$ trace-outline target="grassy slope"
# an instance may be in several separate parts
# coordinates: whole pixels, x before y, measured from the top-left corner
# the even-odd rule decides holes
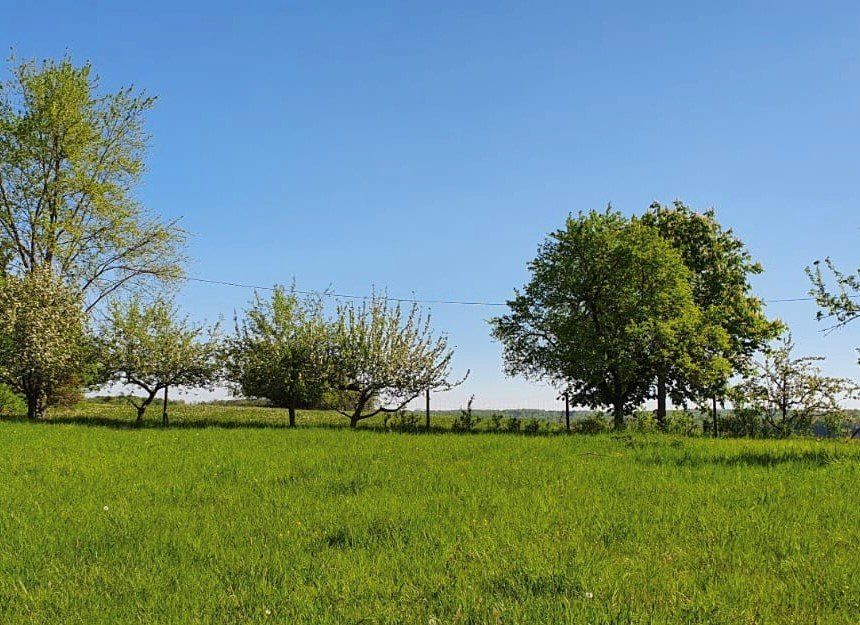
[[[0,623],[17,623],[541,623],[856,623],[860,608],[860,490],[860,445],[810,441],[716,441],[654,437],[469,435],[410,435],[328,428],[222,428],[131,429],[60,424],[0,423]],[[277,410],[192,408],[174,411],[178,426],[199,420],[280,424]]]

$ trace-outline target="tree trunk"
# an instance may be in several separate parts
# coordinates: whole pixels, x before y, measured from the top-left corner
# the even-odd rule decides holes
[[[167,407],[168,403],[168,387],[164,386],[163,404],[162,423],[163,427],[168,427],[169,423]]]
[[[430,417],[430,390],[427,388],[425,396],[425,427],[428,432],[431,426]]]
[[[295,427],[296,421],[296,409],[294,405],[288,406],[289,422],[289,427]]]
[[[717,398],[715,394],[712,398],[712,413],[713,435],[716,438],[718,435],[718,419],[717,402]]]
[[[657,383],[657,402],[656,419],[661,430],[665,430],[667,413],[667,391],[665,374],[658,374]]]
[[[617,399],[613,406],[613,426],[616,431],[621,431],[624,427],[624,418],[623,401]]]
[[[365,406],[369,400],[369,397],[366,397],[363,393],[360,394],[354,411],[350,419],[350,427],[355,428],[362,417],[362,413]]]
[[[27,402],[27,417],[31,420],[36,420],[40,418],[39,401],[39,394],[33,390],[27,392],[26,398]]]
[[[140,406],[136,406],[137,412],[136,424],[142,424],[144,415],[148,407],[152,402],[154,400],[157,393],[157,389],[149,393],[148,397],[143,400]]]
[[[569,396],[565,393],[565,419],[566,431],[571,431],[570,417],[570,413]]]

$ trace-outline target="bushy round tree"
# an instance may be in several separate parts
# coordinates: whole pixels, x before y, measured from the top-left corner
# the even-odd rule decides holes
[[[290,427],[295,425],[297,408],[321,403],[324,395],[331,387],[330,369],[332,353],[331,331],[324,314],[322,299],[316,296],[300,296],[293,290],[276,287],[269,300],[256,295],[254,301],[241,320],[237,318],[234,335],[228,339],[226,353],[226,375],[233,389],[245,397],[265,398],[275,405],[288,408]]]
[[[691,276],[679,253],[653,228],[636,219],[629,219],[611,209],[568,217],[565,227],[549,235],[530,264],[531,279],[509,304],[510,313],[491,320],[494,335],[503,345],[507,373],[545,380],[564,389],[574,404],[611,408],[616,429],[623,426],[625,417],[648,396],[657,371],[686,351],[685,344],[701,330],[702,318],[693,298]]]
[[[34,419],[42,417],[53,392],[85,368],[87,359],[91,354],[82,297],[79,291],[68,287],[47,268],[38,268],[21,276],[7,276],[0,280],[0,380],[26,399],[28,417]]]

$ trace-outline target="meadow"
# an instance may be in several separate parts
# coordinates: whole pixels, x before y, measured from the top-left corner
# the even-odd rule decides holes
[[[715,440],[639,434],[559,435],[422,433],[386,432],[377,421],[351,431],[337,414],[299,412],[299,428],[287,429],[284,411],[257,407],[171,406],[172,428],[157,428],[158,411],[152,410],[147,427],[133,428],[129,409],[88,403],[39,424],[8,418],[0,426],[0,623],[403,623],[429,625],[480,623],[621,623],[856,624],[860,610],[860,446],[856,442],[813,440]]]

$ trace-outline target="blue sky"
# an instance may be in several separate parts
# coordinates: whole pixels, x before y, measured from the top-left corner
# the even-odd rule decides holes
[[[133,83],[160,97],[147,122],[153,141],[141,201],[168,216],[180,216],[192,234],[190,276],[267,285],[296,279],[298,287],[367,294],[374,285],[396,296],[501,301],[526,280],[525,265],[546,233],[560,225],[568,212],[612,205],[628,213],[643,211],[651,201],[679,198],[696,207],[715,206],[721,221],[738,232],[767,270],[754,284],[764,298],[803,297],[809,288],[802,268],[827,253],[848,268],[860,265],[860,157],[860,4],[855,2],[585,3],[338,3],[26,2],[4,3],[0,11],[0,38],[21,58],[57,57],[67,52],[77,61],[92,60],[106,90]],[[469,383],[436,404],[452,408],[474,392],[477,407],[556,407],[553,391],[502,375],[499,346],[491,342],[485,320],[494,309],[434,305],[434,322],[457,345],[456,368],[473,371]],[[855,347],[860,345],[860,325],[823,337],[812,302],[772,304],[768,311],[789,323],[803,352],[827,355],[827,371],[859,378]],[[190,284],[181,293],[182,306],[196,318],[230,317],[252,294],[238,288]]]

